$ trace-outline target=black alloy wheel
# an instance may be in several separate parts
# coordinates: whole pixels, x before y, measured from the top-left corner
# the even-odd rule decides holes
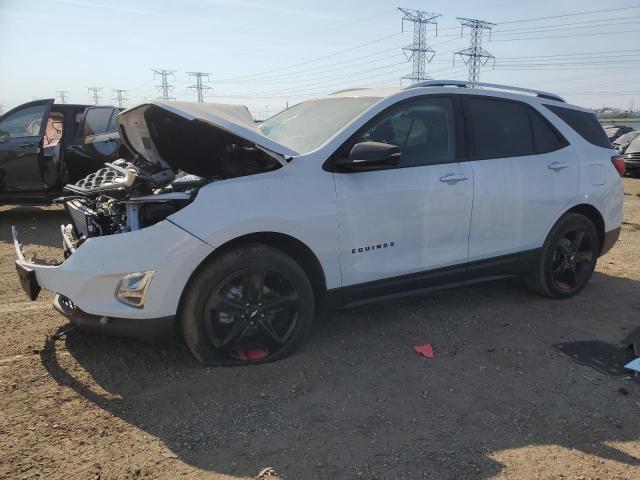
[[[235,360],[259,360],[275,354],[286,345],[294,333],[300,313],[298,291],[279,273],[268,271],[248,270],[230,276],[213,290],[206,301],[203,311],[206,332],[213,347]]]
[[[528,278],[528,284],[534,291],[552,298],[567,298],[577,294],[587,285],[594,271],[600,252],[600,239],[594,225],[590,219],[580,214],[574,213],[568,213],[561,217],[551,230],[540,252],[535,270]]]
[[[562,290],[569,291],[578,287],[586,283],[591,275],[593,262],[596,256],[596,253],[592,241],[584,228],[578,228],[565,232],[558,242],[555,249],[552,264],[552,278],[558,288]]]
[[[315,303],[313,288],[305,272],[297,262],[279,250],[263,244],[249,244],[219,253],[204,264],[197,270],[186,289],[178,311],[178,319],[186,344],[200,362],[209,366],[260,364],[285,358],[301,346],[310,330],[314,315]]]

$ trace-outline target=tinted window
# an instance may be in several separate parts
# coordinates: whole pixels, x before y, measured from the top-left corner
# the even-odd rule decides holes
[[[473,157],[478,158],[499,158],[534,154],[533,140],[529,120],[529,107],[519,103],[492,99],[478,98],[467,98],[467,104],[471,121],[471,130],[472,144],[475,149]]]
[[[362,134],[357,136],[353,143],[372,141],[395,145],[401,148],[402,154],[399,166],[415,166],[451,162],[455,160],[455,130],[453,101],[449,98],[429,98],[405,103],[390,109],[368,126]]]
[[[538,154],[546,153],[561,149],[568,144],[564,138],[537,112],[530,108],[529,113],[534,139],[535,152]]]
[[[84,136],[88,136],[100,134],[107,132],[107,128],[112,114],[112,108],[90,108],[86,114],[84,128]]]
[[[24,108],[12,114],[8,115],[0,121],[0,138],[11,138],[34,137],[39,135],[45,111],[47,107],[46,105],[37,105]]]
[[[613,148],[608,138],[598,120],[595,114],[551,105],[544,105],[558,116],[582,137],[591,144],[605,148]]]
[[[107,130],[107,132],[112,132],[117,130],[116,117],[117,116],[119,112],[117,110],[113,110],[113,111]]]

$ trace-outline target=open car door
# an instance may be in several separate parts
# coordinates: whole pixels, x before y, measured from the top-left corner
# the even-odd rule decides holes
[[[45,190],[42,174],[42,165],[43,159],[42,142],[54,99],[32,101],[11,110],[0,117],[0,194],[42,194]]]
[[[65,162],[69,183],[74,183],[88,175],[103,167],[106,162],[112,162],[117,159],[122,143],[118,134],[116,123],[116,117],[119,112],[116,108],[107,106],[92,106],[85,109],[83,114],[79,132],[69,146],[65,150]]]

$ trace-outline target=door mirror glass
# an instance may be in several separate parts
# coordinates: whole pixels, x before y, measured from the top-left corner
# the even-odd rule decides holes
[[[397,166],[401,157],[401,149],[397,146],[379,142],[364,142],[354,145],[348,158],[337,160],[336,165],[340,168],[346,170],[366,170],[386,167]]]

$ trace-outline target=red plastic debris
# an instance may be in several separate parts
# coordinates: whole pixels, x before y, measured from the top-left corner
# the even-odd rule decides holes
[[[431,344],[424,344],[426,345],[413,346],[414,351],[419,355],[425,357],[429,358],[433,358],[434,356],[433,348]]]

